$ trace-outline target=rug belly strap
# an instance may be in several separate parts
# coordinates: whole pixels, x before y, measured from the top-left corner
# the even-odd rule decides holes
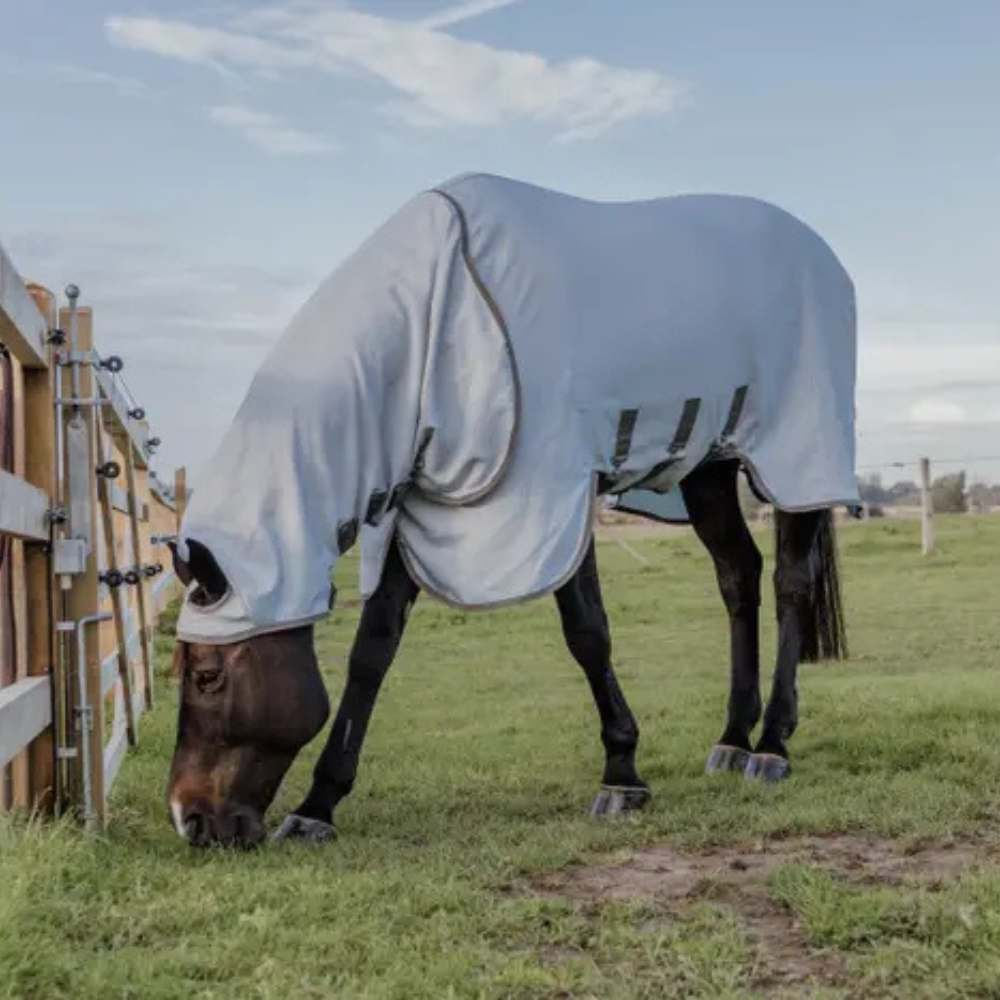
[[[628,409],[622,411],[619,417],[615,449],[611,464],[617,469],[626,462],[631,449],[632,438],[639,413],[639,409]]]
[[[613,495],[634,489],[641,488],[643,484],[653,482],[671,467],[681,461],[692,436],[702,404],[701,398],[693,397],[685,401],[676,429],[667,450],[667,457],[650,469],[617,475],[599,474],[599,492]],[[627,458],[640,410],[632,409],[622,411],[619,421],[619,427],[613,464],[617,470]]]

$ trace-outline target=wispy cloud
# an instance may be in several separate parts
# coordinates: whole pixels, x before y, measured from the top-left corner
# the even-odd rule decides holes
[[[326,137],[315,133],[305,132],[286,126],[275,116],[238,105],[225,105],[212,108],[209,114],[213,121],[240,132],[248,141],[270,155],[277,156],[302,156],[328,153],[336,149],[336,144]]]
[[[69,64],[58,64],[50,67],[52,76],[66,83],[102,86],[110,88],[123,97],[141,97],[150,95],[151,91],[145,84],[132,78],[116,76],[107,72]]]
[[[439,11],[422,19],[419,23],[425,28],[438,29],[460,23],[521,2],[521,0],[467,0],[469,1]]]
[[[273,71],[309,65],[309,61],[297,58],[295,53],[248,34],[182,22],[151,18],[109,17],[105,25],[108,36],[113,43],[125,48],[155,53],[160,56],[192,64],[210,65],[220,69],[228,64]]]
[[[96,86],[109,88],[122,97],[134,98],[151,96],[153,92],[147,85],[133,78],[118,76],[102,70],[97,70],[72,64],[38,64],[9,64],[2,66],[0,70],[12,76],[40,80],[52,80],[73,85]]]
[[[969,418],[966,408],[958,403],[946,399],[924,398],[913,403],[909,410],[909,417],[916,424],[956,424],[966,422]]]
[[[154,18],[112,17],[107,22],[108,36],[116,45],[217,69],[289,73],[308,71],[375,82],[388,92],[380,108],[416,127],[492,127],[522,120],[551,129],[561,141],[595,137],[622,123],[675,112],[685,97],[686,86],[656,71],[619,68],[585,56],[554,64],[538,54],[508,50],[453,37],[441,28],[500,7],[500,0],[480,0],[451,7],[422,24],[372,15],[341,6],[333,7],[312,0],[299,0],[241,13],[223,27]]]

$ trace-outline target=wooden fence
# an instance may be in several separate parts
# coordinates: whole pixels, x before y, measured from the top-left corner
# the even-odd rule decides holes
[[[122,390],[120,358],[102,356],[94,347],[92,310],[79,306],[79,291],[71,285],[61,308],[52,292],[38,285],[25,285],[0,246],[0,808],[25,807],[48,813],[70,810],[90,829],[102,829],[107,816],[107,797],[128,747],[137,744],[139,718],[153,703],[153,633],[157,616],[179,590],[161,540],[175,534],[183,493],[183,471],[167,489],[150,472],[150,458],[157,445],[141,412]]]

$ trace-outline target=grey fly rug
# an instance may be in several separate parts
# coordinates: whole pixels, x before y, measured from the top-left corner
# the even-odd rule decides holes
[[[230,582],[230,591],[214,608],[185,601],[177,634],[190,641],[222,642],[323,619],[332,606],[331,575],[339,557],[360,537],[362,595],[375,591],[393,534],[415,581],[441,600],[463,608],[493,608],[551,593],[575,572],[588,545],[599,490],[662,498],[683,519],[675,487],[699,462],[738,455],[759,491],[781,509],[798,510],[857,504],[854,461],[856,319],[854,285],[832,251],[815,232],[776,206],[740,196],[691,195],[628,203],[596,203],[496,176],[470,174],[418,195],[387,221],[318,288],[274,346],[196,489],[181,526],[180,555],[191,538],[208,545]]]

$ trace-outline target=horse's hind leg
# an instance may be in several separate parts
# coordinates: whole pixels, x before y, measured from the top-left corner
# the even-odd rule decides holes
[[[635,756],[639,735],[638,726],[622,692],[611,664],[611,636],[600,587],[594,545],[593,539],[578,572],[555,594],[567,647],[584,672],[590,685],[601,722],[601,737],[606,757],[601,790],[591,809],[591,816],[612,816],[642,808],[650,798],[648,787],[635,770]]]
[[[799,662],[846,656],[832,514],[829,510],[794,513],[775,510],[775,522],[777,557],[774,577],[778,623],[778,651],[770,698],[765,712],[762,733],[747,769],[747,777],[775,781],[786,777],[790,771],[787,743],[798,725],[797,670]]]
[[[275,839],[325,840],[335,835],[334,811],[338,803],[350,794],[357,774],[360,755],[368,726],[382,682],[396,655],[411,608],[420,591],[406,570],[395,541],[390,548],[380,585],[365,604],[349,659],[347,680],[336,717],[325,746],[315,766],[311,788],[302,804],[285,818]]]
[[[740,510],[737,490],[738,462],[720,461],[699,467],[681,482],[681,489],[693,528],[713,559],[719,587],[730,621],[731,669],[727,724],[720,740],[712,750],[706,765],[706,772],[743,772],[751,756],[751,734],[760,717],[761,701],[759,686],[759,616],[762,558]]]

